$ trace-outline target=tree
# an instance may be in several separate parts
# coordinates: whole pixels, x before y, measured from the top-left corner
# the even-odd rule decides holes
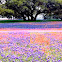
[[[27,20],[32,20],[30,21],[36,20],[37,15],[41,13],[45,13],[46,10],[45,10],[43,1],[41,0],[6,0],[5,7],[6,5],[6,9],[12,9],[14,12],[13,16],[17,18],[18,18],[22,17],[25,21],[26,19],[27,17],[28,19]]]
[[[0,15],[8,17],[14,14],[14,11],[11,9],[6,8],[5,4],[2,4],[2,1],[0,0]]]
[[[56,0],[55,0],[55,2],[53,2],[54,0],[5,0],[6,2],[5,5],[2,6],[3,7],[3,9],[6,9],[4,12],[6,13],[3,13],[4,16],[10,16],[13,15],[14,17],[16,17],[16,18],[21,18],[22,16],[23,20],[30,20],[33,21],[33,20],[36,20],[36,17],[41,13],[43,13],[47,15],[49,15],[49,16],[53,14],[56,14],[56,11],[58,11],[58,5],[60,10],[60,9],[61,4],[58,3],[57,5]],[[9,9],[7,10],[7,9]],[[26,18],[27,18],[27,19]]]
[[[62,19],[60,16],[61,14],[62,16],[62,4],[57,1],[54,0],[54,1],[49,0],[48,3],[47,2],[45,6],[47,10],[46,16],[49,16],[51,20],[52,17],[51,16],[55,17],[54,16],[54,15],[58,17],[55,18],[59,18]]]

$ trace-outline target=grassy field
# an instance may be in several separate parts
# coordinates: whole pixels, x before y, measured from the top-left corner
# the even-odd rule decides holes
[[[0,23],[9,23],[20,22],[43,22],[54,21],[62,21],[62,20],[39,20],[33,21],[29,21],[17,20],[0,20]]]

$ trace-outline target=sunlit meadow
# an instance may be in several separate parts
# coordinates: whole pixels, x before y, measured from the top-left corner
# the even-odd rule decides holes
[[[62,32],[0,32],[0,62],[62,62]]]

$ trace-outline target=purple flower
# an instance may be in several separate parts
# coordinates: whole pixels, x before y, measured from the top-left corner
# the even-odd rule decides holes
[[[1,54],[2,57],[5,55]]]
[[[16,59],[16,56],[15,55],[11,55],[12,60],[13,59]]]
[[[58,61],[59,62],[61,62],[60,58]]]

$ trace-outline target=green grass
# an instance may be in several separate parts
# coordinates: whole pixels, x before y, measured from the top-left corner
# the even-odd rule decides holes
[[[62,20],[42,20],[30,21],[18,20],[0,20],[0,23],[10,23],[21,22],[46,22],[57,21],[62,21]]]

